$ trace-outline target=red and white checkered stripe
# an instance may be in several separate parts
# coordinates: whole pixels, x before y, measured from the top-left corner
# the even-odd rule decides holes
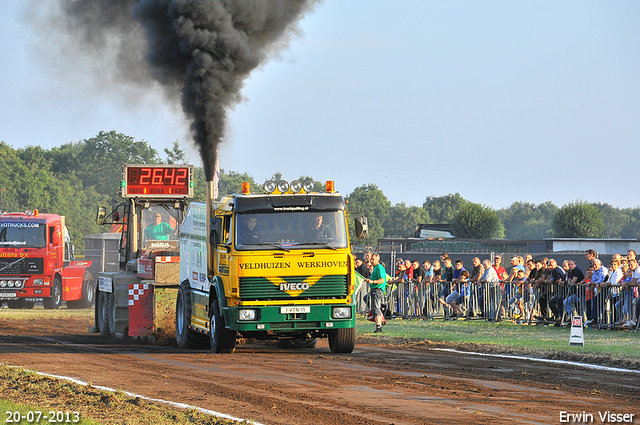
[[[179,263],[180,257],[178,256],[157,256],[159,257],[155,257],[155,262],[158,263]]]
[[[131,284],[128,292],[129,294],[129,306],[134,305],[135,301],[139,300],[140,296],[144,295],[145,291],[149,290],[149,284]]]

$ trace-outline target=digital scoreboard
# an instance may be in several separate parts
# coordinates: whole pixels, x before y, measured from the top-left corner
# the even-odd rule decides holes
[[[193,185],[194,171],[192,165],[123,165],[122,174],[122,196],[130,198],[134,197],[163,198],[181,198],[193,196]]]

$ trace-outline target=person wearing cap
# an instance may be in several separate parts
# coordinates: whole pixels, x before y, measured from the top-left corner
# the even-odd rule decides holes
[[[522,270],[526,275],[526,271],[523,264],[523,258],[519,256],[513,256],[510,261],[511,261],[512,268],[509,275],[507,279],[510,282],[516,279],[517,279],[517,271]]]
[[[498,278],[503,280],[506,279],[507,275],[506,269],[501,265],[502,263],[502,258],[500,254],[494,256],[494,263],[493,267],[495,270],[497,274]]]
[[[148,226],[145,230],[144,235],[147,240],[168,240],[170,235],[176,230],[170,225],[162,221],[162,215],[159,213],[154,213],[154,219],[155,223]]]

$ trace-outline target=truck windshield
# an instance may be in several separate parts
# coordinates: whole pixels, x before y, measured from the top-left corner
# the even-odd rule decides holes
[[[141,246],[146,249],[176,247],[178,247],[179,234],[178,217],[178,211],[167,206],[153,205],[142,211],[141,231],[142,242]]]
[[[347,247],[347,241],[344,211],[325,211],[321,212],[306,211],[302,212],[239,214],[235,223],[235,242],[238,250],[248,250],[273,249],[276,245],[286,249],[307,248],[312,245],[334,249]]]
[[[46,225],[44,223],[30,222],[0,222],[0,246],[31,247],[44,247],[46,242],[45,237],[45,229]]]

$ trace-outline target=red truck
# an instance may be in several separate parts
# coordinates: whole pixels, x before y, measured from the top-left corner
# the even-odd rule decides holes
[[[73,250],[65,223],[65,217],[55,214],[40,214],[38,210],[30,211],[5,213],[0,214],[0,304],[5,301],[9,308],[32,308],[36,302],[42,302],[45,309],[58,309],[65,300],[68,308],[83,308],[92,306],[95,293],[95,284],[91,274],[87,269],[91,265],[91,261],[74,261]]]

